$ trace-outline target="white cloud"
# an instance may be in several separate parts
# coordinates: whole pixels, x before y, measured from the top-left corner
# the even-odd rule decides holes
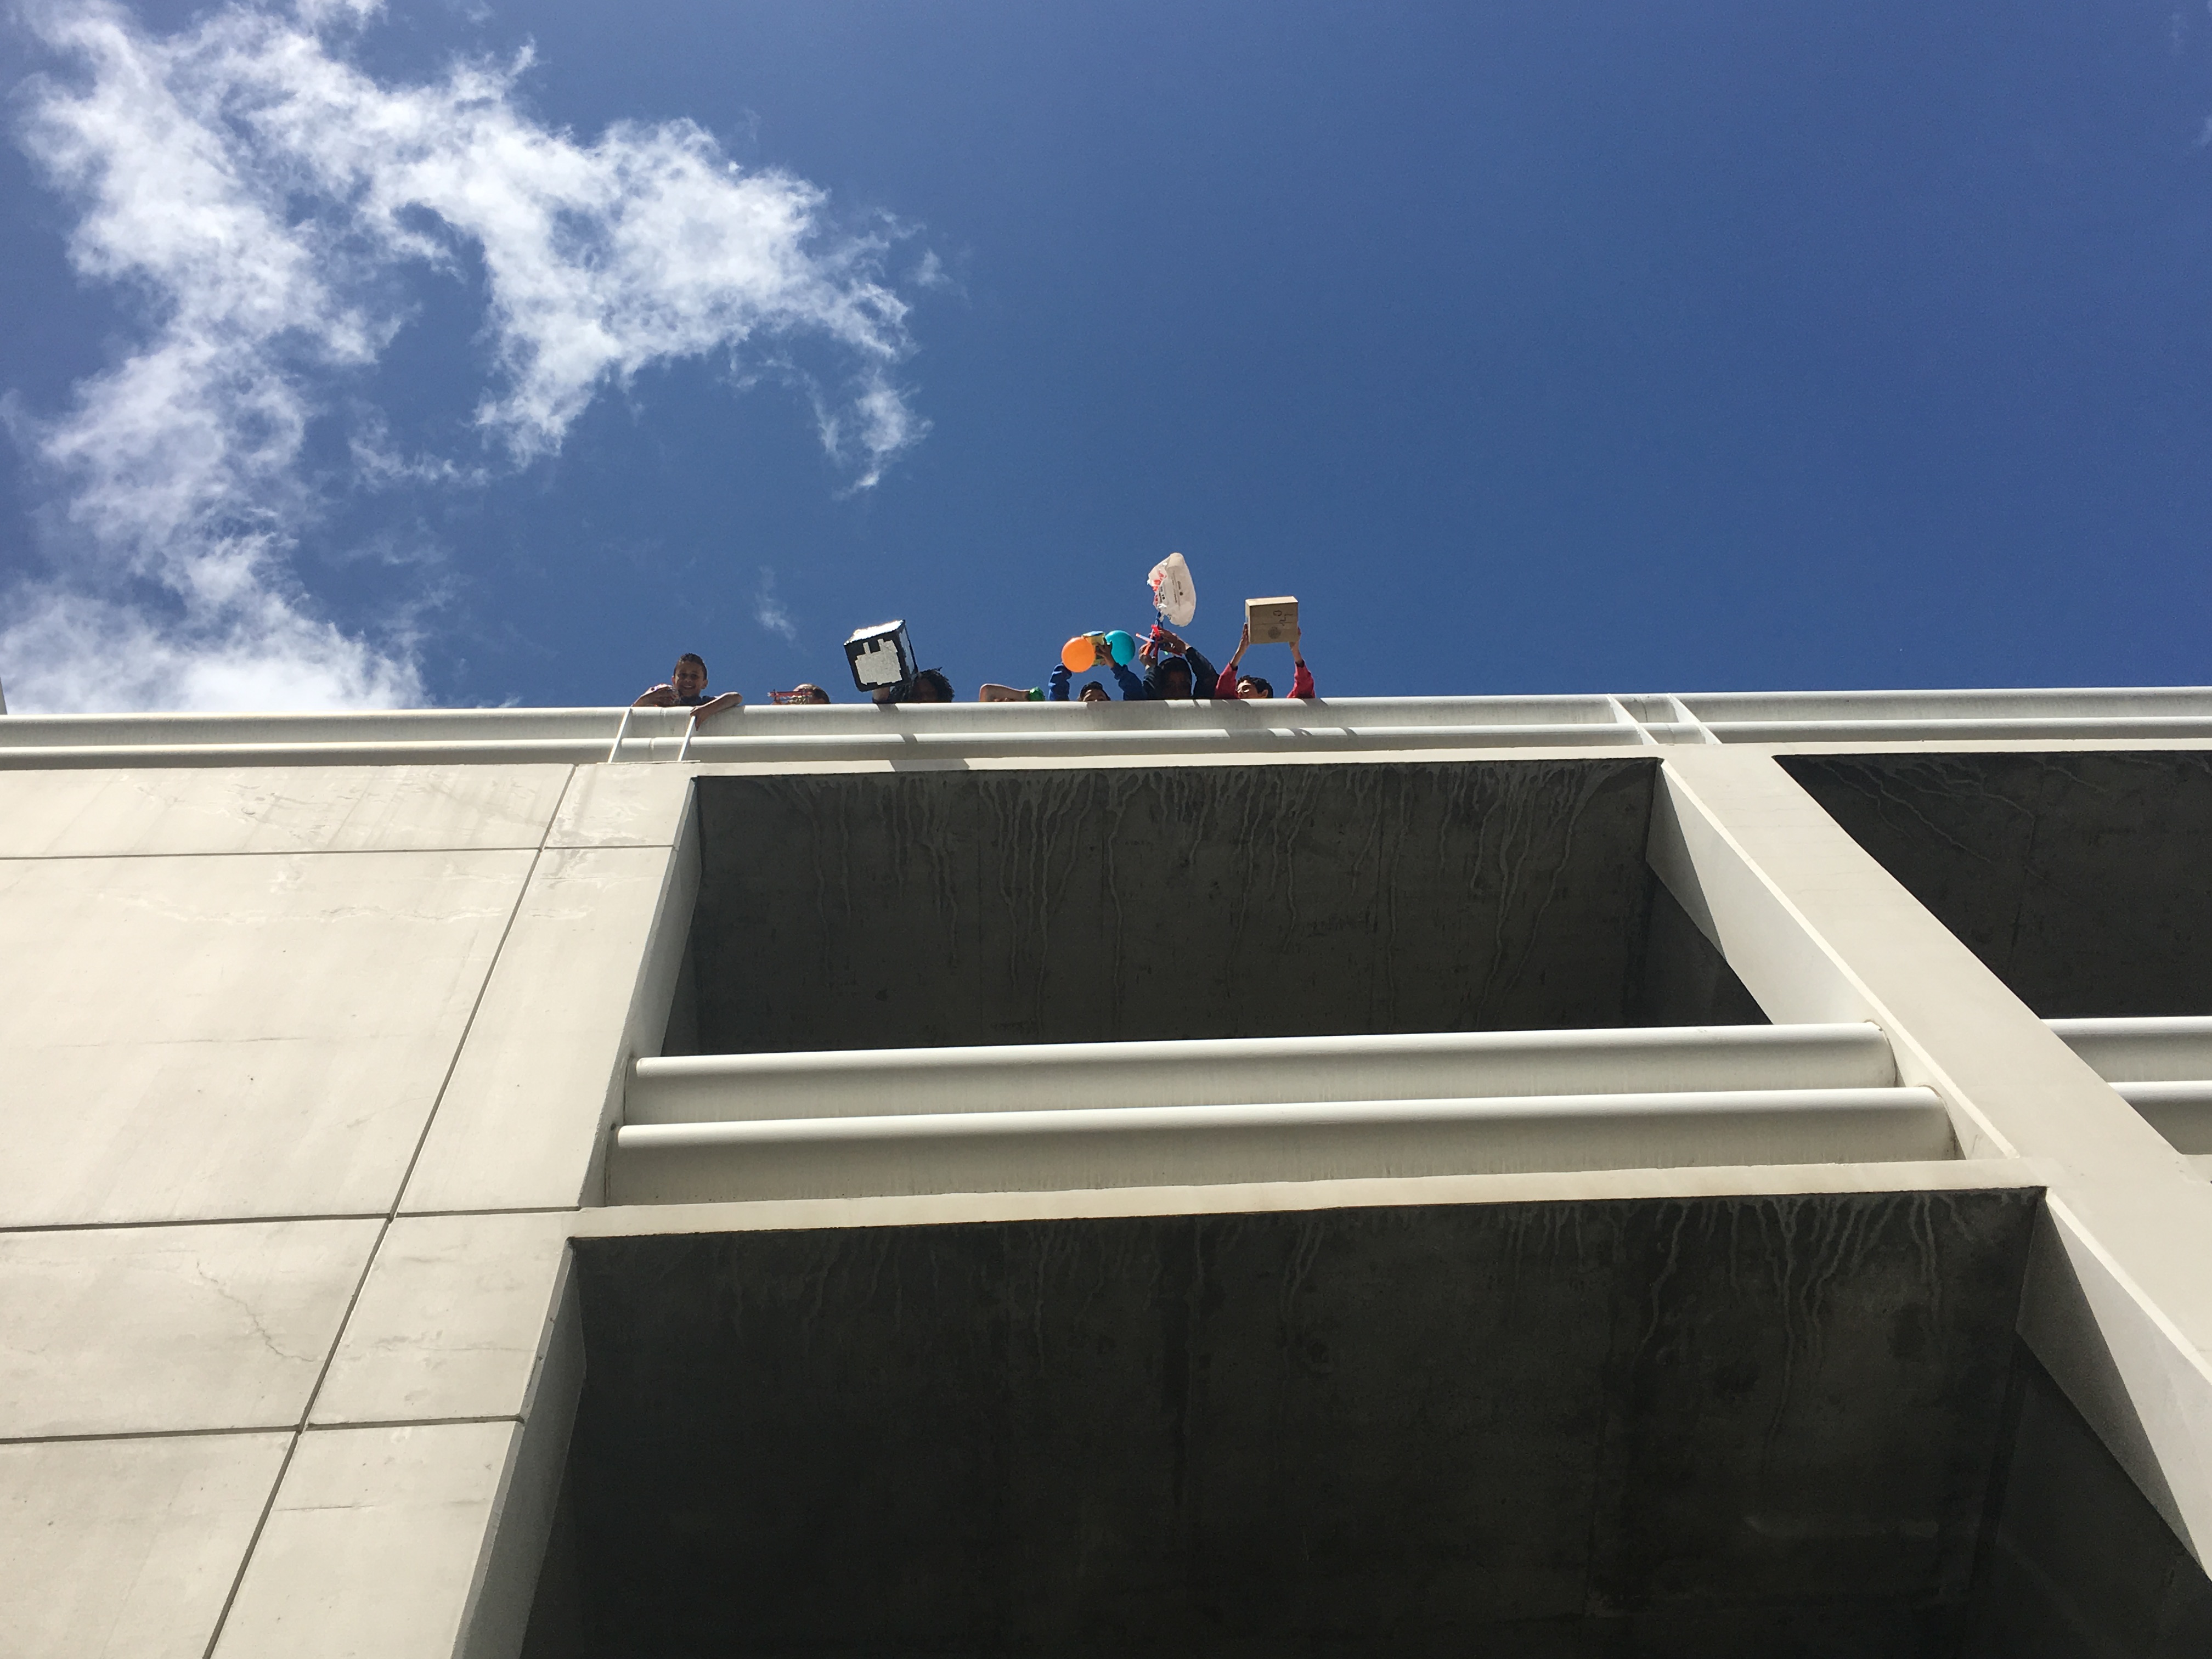
[[[301,462],[309,423],[357,404],[356,386],[407,319],[398,272],[482,270],[491,375],[475,421],[494,451],[518,466],[553,453],[594,396],[653,364],[804,335],[826,340],[848,364],[841,396],[810,380],[823,447],[866,488],[926,431],[894,375],[908,349],[905,303],[877,275],[892,233],[838,236],[825,225],[823,193],[787,173],[740,171],[694,123],[617,124],[589,144],[534,122],[515,103],[526,62],[457,64],[441,80],[410,86],[377,82],[346,58],[342,35],[374,5],[305,0],[295,16],[234,3],[175,36],[155,36],[102,0],[35,0],[24,16],[72,78],[35,77],[23,88],[23,144],[80,214],[69,248],[76,270],[132,297],[144,331],[113,368],[80,384],[69,410],[43,419],[14,410],[11,424],[60,497],[56,575],[11,596],[0,653],[15,708],[352,706],[421,701],[423,689],[403,624],[389,623],[371,640],[334,630],[299,583],[293,557],[324,506]],[[348,439],[356,482],[368,486],[464,486],[485,477],[483,463],[400,453],[372,410]],[[110,663],[126,641],[136,666],[118,678],[88,680],[84,651]]]
[[[763,629],[778,635],[788,642],[797,641],[797,627],[775,592],[776,580],[774,571],[766,566],[760,568],[760,581],[755,593],[754,610],[755,619]]]
[[[54,586],[36,597],[32,612],[0,635],[0,647],[9,648],[9,706],[14,713],[154,708],[201,710],[310,710],[407,706],[422,702],[421,683],[405,652],[380,651],[304,614],[300,606],[269,592],[250,592],[225,609],[216,626],[157,623],[144,608]],[[26,650],[13,648],[18,635],[31,643]]]

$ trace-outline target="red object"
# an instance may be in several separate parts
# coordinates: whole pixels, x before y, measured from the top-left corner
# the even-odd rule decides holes
[[[1295,666],[1291,697],[1310,699],[1316,696],[1313,677],[1308,665],[1299,661]],[[1215,696],[1218,699],[1237,700],[1237,684],[1242,674],[1233,664],[1223,671],[1217,684]]]

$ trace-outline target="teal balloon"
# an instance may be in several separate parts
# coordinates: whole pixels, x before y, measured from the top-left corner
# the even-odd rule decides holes
[[[1105,642],[1114,662],[1121,666],[1127,666],[1135,657],[1137,647],[1133,637],[1127,631],[1117,629],[1106,634]]]

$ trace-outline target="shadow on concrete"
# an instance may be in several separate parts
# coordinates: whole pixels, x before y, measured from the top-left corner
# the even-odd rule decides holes
[[[1602,759],[1567,762],[1117,769],[701,779],[702,884],[667,1053],[1765,1022],[1758,1006],[1645,864],[1656,763]]]
[[[1781,763],[1834,818],[2042,1018],[2212,1014],[2212,882],[2205,878],[2206,848],[2212,844],[2212,753],[2171,752],[1781,757]]]
[[[2203,1654],[2212,1588],[2012,1334],[2038,1194],[1982,1191],[1421,1207],[580,1241],[577,1249],[590,1370],[527,1658],[977,1654],[1668,1656],[2157,1656]]]

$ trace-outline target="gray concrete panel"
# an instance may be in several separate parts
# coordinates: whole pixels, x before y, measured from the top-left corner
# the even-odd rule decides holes
[[[546,844],[551,847],[666,847],[677,842],[690,805],[694,775],[690,769],[620,763],[579,767],[552,823]]]
[[[408,1187],[404,1208],[411,1212],[572,1206],[595,1197],[606,1128],[615,1121],[629,1061],[637,1054],[657,1052],[696,887],[696,856],[683,847],[548,849],[538,863]]]
[[[10,1154],[0,1163],[0,1225],[382,1212],[392,1206],[535,854],[507,851],[0,861],[0,1127]]]
[[[282,1465],[287,1436],[257,1434],[0,1445],[0,1644],[10,1659],[202,1659]]]
[[[0,1439],[135,1431],[289,1427],[299,1423],[376,1239],[377,1223],[364,1221],[243,1224],[144,1229],[89,1229],[0,1234]]]
[[[217,1659],[452,1659],[458,1648],[520,1425],[508,1422],[312,1431],[301,1438],[213,1652]]]
[[[540,843],[572,769],[563,765],[472,767],[450,764],[379,768],[310,766],[63,771],[0,771],[0,858],[527,848]]]
[[[326,1425],[523,1414],[550,1338],[573,1218],[564,1212],[398,1218],[386,1233],[316,1401],[313,1421]]]

